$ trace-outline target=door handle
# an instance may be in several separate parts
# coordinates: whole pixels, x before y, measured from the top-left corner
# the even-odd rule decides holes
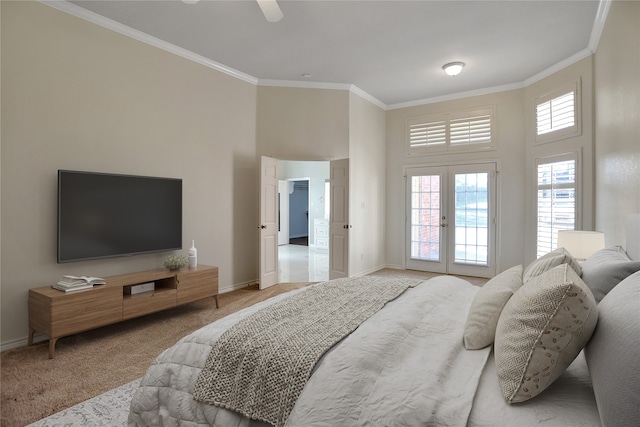
[[[342,228],[347,229],[352,228],[352,225],[348,225],[346,224],[342,226],[344,227]]]
[[[268,227],[265,225],[260,225],[256,227],[259,229],[265,229]]]

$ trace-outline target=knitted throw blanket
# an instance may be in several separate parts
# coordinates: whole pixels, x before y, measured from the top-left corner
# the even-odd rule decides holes
[[[223,333],[211,349],[204,367],[198,377],[193,393],[196,400],[233,410],[253,419],[269,423],[277,427],[283,426],[319,358],[336,343],[353,331],[364,321],[410,287],[416,286],[422,280],[378,277],[359,277],[348,279],[337,279],[304,290],[290,297],[275,303],[245,318]]]

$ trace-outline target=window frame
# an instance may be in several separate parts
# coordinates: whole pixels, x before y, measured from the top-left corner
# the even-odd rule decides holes
[[[408,156],[419,156],[435,154],[448,154],[452,153],[484,151],[497,149],[496,115],[494,106],[484,107],[445,113],[438,113],[412,117],[406,120],[405,131],[406,129],[406,137],[405,142]],[[452,144],[452,131],[451,133],[452,122],[468,119],[479,119],[484,116],[489,116],[489,139],[487,142],[465,143],[460,143]],[[433,125],[433,131],[438,132],[438,136],[443,142],[431,145],[427,142],[422,146],[412,146],[412,128],[416,126],[425,125],[425,129],[429,124]],[[443,129],[434,129],[439,126],[443,127]]]
[[[581,92],[581,78],[565,84],[534,98],[533,103],[533,114],[535,142],[536,145],[548,143],[582,135],[582,111],[581,107],[582,103]],[[538,106],[542,104],[563,96],[572,92],[574,95],[574,122],[573,126],[567,127],[538,135]]]

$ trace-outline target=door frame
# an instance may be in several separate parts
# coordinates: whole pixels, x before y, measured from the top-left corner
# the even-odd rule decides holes
[[[262,236],[263,232],[262,225],[266,225],[262,220],[263,211],[265,208],[262,201],[262,195],[263,191],[262,178],[263,173],[262,168],[262,164],[260,164],[259,183],[259,207],[260,217],[257,227],[260,231],[259,246],[259,262],[258,269],[259,275],[258,282],[260,285],[260,289],[263,289],[262,285],[263,281],[266,284],[272,282],[264,280],[263,271],[263,263],[269,257],[263,257],[263,252],[267,252],[263,249],[264,244]],[[274,254],[275,262],[277,270],[276,273],[276,280],[274,284],[278,282],[279,278],[279,253],[278,248],[279,234],[277,231],[277,223],[278,205],[277,196],[281,182],[276,173],[276,192],[273,215],[275,216],[276,220],[275,224],[276,236],[275,238],[276,242]],[[320,161],[331,164],[333,158],[306,158],[302,159],[288,158],[281,158],[265,156],[261,156],[259,163],[265,158],[274,160],[279,163],[281,161],[316,162]],[[348,265],[348,258],[349,254],[347,252],[345,261],[345,265]],[[298,179],[301,180],[310,180],[310,177]],[[331,254],[331,242],[328,253]],[[311,227],[311,223],[310,219],[307,226]],[[311,228],[309,228],[309,232],[311,232]],[[270,283],[267,287],[272,285]]]
[[[501,203],[500,178],[500,161],[496,159],[474,161],[440,162],[423,164],[407,165],[403,166],[404,186],[404,216],[405,220],[403,236],[403,268],[408,269],[407,261],[410,235],[408,229],[408,224],[410,220],[410,202],[408,198],[409,188],[408,173],[413,169],[446,169],[447,178],[451,175],[450,168],[460,168],[465,166],[474,167],[491,164],[495,165],[495,175],[492,176],[494,197],[492,206],[493,210],[489,212],[490,244],[493,244],[494,252],[489,254],[489,261],[494,263],[485,269],[481,267],[472,267],[466,268],[468,264],[456,264],[462,268],[455,267],[454,271],[450,271],[449,265],[453,263],[454,250],[453,241],[449,242],[448,236],[453,235],[453,231],[444,233],[441,232],[441,239],[445,237],[445,263],[444,272],[433,269],[437,273],[466,275],[480,277],[493,277],[500,269],[499,261],[500,257],[500,236],[499,215]],[[448,203],[455,203],[455,198],[449,200],[441,200],[442,205],[447,209],[447,217],[451,211],[455,211],[455,206],[449,207]],[[455,228],[455,216],[450,218],[453,222],[453,228],[447,226],[447,230]],[[446,220],[450,224],[449,219]]]

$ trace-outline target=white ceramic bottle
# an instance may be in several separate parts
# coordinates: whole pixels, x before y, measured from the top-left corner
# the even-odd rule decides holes
[[[190,268],[196,268],[197,266],[197,250],[195,247],[195,242],[196,241],[192,240],[192,245],[188,252],[189,269]]]

